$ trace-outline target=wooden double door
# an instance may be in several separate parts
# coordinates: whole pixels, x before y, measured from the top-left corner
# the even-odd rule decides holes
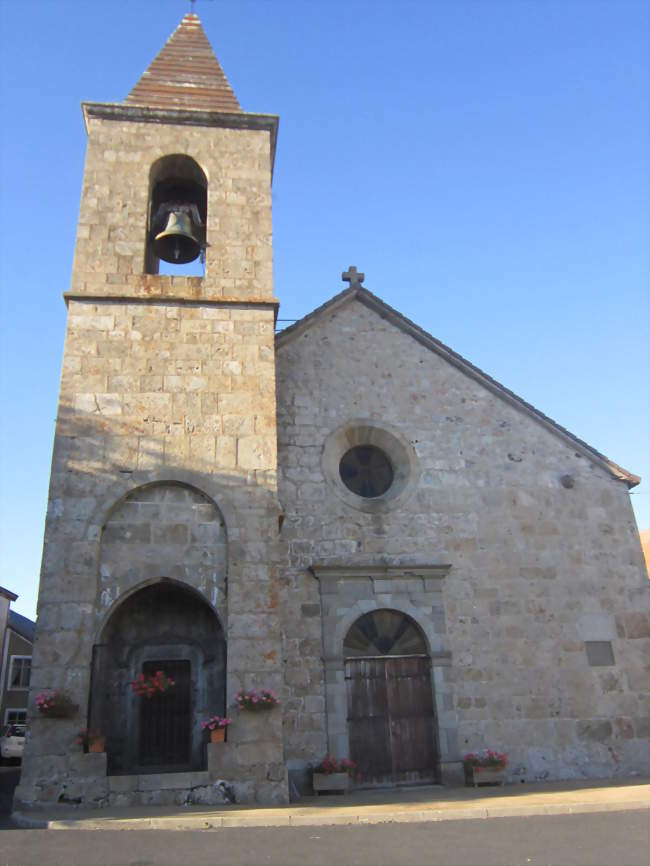
[[[362,784],[378,786],[438,782],[437,734],[432,687],[430,658],[423,656],[379,657],[346,659],[345,664],[350,758],[358,764],[362,777]]]

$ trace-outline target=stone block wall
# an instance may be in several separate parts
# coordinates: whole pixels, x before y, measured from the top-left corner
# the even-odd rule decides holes
[[[99,559],[99,598],[95,607],[95,632],[99,632],[109,611],[117,600],[146,583],[162,576],[198,590],[223,617],[227,620],[227,538],[224,518],[212,500],[194,488],[178,484],[161,483],[137,488],[115,507],[102,529]]]
[[[322,756],[328,744],[323,655],[330,628],[323,619],[324,637],[319,636],[320,587],[308,570],[313,565],[371,567],[450,564],[442,593],[451,666],[445,669],[448,712],[457,714],[458,754],[488,746],[509,752],[514,776],[530,779],[627,775],[648,771],[648,581],[642,565],[638,534],[625,485],[521,410],[503,400],[355,299],[277,343],[279,495],[286,514],[282,534],[290,552],[283,606],[287,689],[290,694],[286,757],[295,766]],[[413,453],[407,485],[396,499],[372,506],[360,500],[355,508],[329,460],[329,442],[347,425],[383,427]],[[606,667],[589,665],[586,642],[609,640],[616,664]],[[343,617],[359,599],[339,600],[338,613]],[[437,606],[428,602],[421,607],[435,621]],[[568,490],[559,479],[571,474],[575,485]],[[395,594],[385,603],[402,607]]]
[[[92,116],[86,117],[89,137],[80,210],[71,292],[105,296],[125,293],[139,298],[163,295],[167,297],[269,299],[273,297],[271,203],[271,149],[269,131],[112,120]],[[208,179],[206,273],[204,279],[145,275],[145,246],[147,226],[150,168],[160,157],[183,153],[198,162]]]
[[[279,616],[278,527],[273,289],[271,265],[270,150],[269,131],[113,121],[88,116],[89,142],[71,290],[45,534],[31,698],[33,736],[27,747],[17,801],[24,803],[52,802],[64,794],[75,764],[74,733],[86,722],[92,650],[105,621],[126,594],[155,579],[171,578],[199,592],[218,614],[228,638],[228,704],[238,688],[282,688]],[[205,278],[143,274],[149,170],[156,158],[182,152],[199,162],[208,178],[208,246]],[[80,707],[77,719],[55,723],[34,717],[34,693],[55,687],[66,690]],[[83,802],[102,802],[107,780],[98,773],[95,794],[86,790]],[[47,786],[43,787],[44,767],[50,767]]]
[[[211,780],[227,779],[232,784],[235,800],[239,803],[286,803],[287,791],[287,774],[282,745],[282,707],[256,711],[234,710],[231,715],[233,721],[227,732],[227,742],[208,745],[208,770]]]

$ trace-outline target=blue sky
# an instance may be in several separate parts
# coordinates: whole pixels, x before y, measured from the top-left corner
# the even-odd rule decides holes
[[[281,115],[273,195],[275,284],[283,318],[299,318],[343,288],[340,273],[352,263],[365,272],[367,287],[552,418],[637,475],[650,477],[649,338],[648,5],[634,0],[549,0],[505,2],[498,0],[198,0],[195,10],[244,109]],[[15,609],[34,616],[65,321],[62,294],[69,286],[86,141],[80,101],[121,101],[190,7],[180,0],[89,2],[65,0],[0,0],[1,214],[1,278],[0,583],[21,594]],[[646,481],[631,495],[640,528],[650,527],[650,486]]]

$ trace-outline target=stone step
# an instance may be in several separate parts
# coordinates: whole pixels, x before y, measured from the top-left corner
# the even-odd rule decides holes
[[[187,771],[175,773],[139,774],[108,776],[109,792],[122,793],[139,791],[143,792],[167,790],[176,791],[187,791],[195,788],[210,785],[210,774],[206,771]]]

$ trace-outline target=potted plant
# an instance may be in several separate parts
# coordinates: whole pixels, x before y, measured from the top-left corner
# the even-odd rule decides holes
[[[36,708],[41,715],[51,718],[69,718],[75,715],[78,709],[78,705],[74,704],[69,696],[61,690],[45,691],[36,696],[35,701]]]
[[[97,753],[101,753],[105,751],[105,737],[99,732],[91,730],[87,728],[83,728],[79,733],[76,739],[77,744],[82,746],[84,752]]]
[[[320,763],[312,768],[312,784],[314,792],[318,794],[325,792],[337,792],[344,793],[348,790],[350,778],[360,780],[361,776],[355,763],[347,758],[338,758],[328,755],[323,758]]]
[[[469,753],[464,756],[463,760],[466,784],[476,787],[480,784],[498,784],[503,785],[505,781],[505,772],[508,762],[508,754],[487,749],[473,753]]]
[[[242,710],[255,711],[272,708],[279,703],[274,691],[265,689],[245,691],[241,689],[236,693],[236,702],[239,709]]]
[[[132,688],[136,695],[142,697],[151,698],[157,695],[163,694],[175,686],[175,681],[167,676],[161,669],[152,676],[146,676],[141,673],[132,683]]]
[[[201,723],[201,728],[209,733],[210,741],[214,743],[217,742],[224,742],[227,726],[231,724],[231,719],[217,715],[214,715]]]

